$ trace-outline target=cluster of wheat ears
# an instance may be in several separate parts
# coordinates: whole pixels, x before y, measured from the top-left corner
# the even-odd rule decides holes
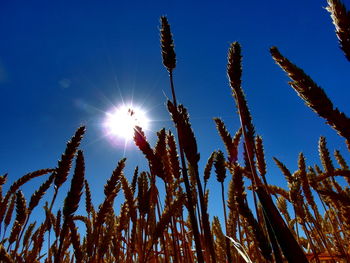
[[[216,118],[215,123],[226,148],[226,155],[219,150],[212,153],[205,166],[203,176],[199,173],[197,145],[186,108],[177,102],[173,82],[173,71],[176,66],[174,46],[169,24],[165,17],[161,17],[161,43],[163,63],[169,73],[171,89],[173,98],[166,103],[176,129],[176,136],[170,131],[163,129],[158,132],[156,145],[151,147],[140,127],[135,128],[134,141],[149,162],[149,170],[139,172],[136,167],[130,183],[124,173],[125,159],[120,160],[104,187],[104,201],[98,207],[94,207],[88,182],[84,176],[84,156],[79,146],[86,128],[81,126],[68,143],[56,168],[39,170],[25,175],[13,183],[3,195],[1,186],[6,183],[7,175],[0,176],[0,234],[2,238],[0,245],[0,262],[211,262],[350,262],[350,189],[340,184],[338,178],[343,177],[350,185],[350,170],[339,151],[333,152],[339,167],[334,166],[324,136],[319,139],[319,153],[322,167],[306,165],[304,155],[299,155],[297,171],[291,172],[279,159],[274,160],[288,182],[288,190],[267,183],[262,137],[256,135],[241,83],[241,48],[237,42],[231,44],[228,54],[227,73],[241,123],[241,127],[232,138],[221,119]],[[274,46],[270,52],[276,63],[287,73],[291,80],[290,85],[311,109],[326,121],[345,141],[350,151],[350,119],[335,107],[321,88],[299,68],[282,55]],[[328,9],[333,20],[341,49],[350,61],[350,14],[339,0],[328,0]],[[207,207],[209,195],[207,183],[213,169],[221,186],[224,222],[220,222],[217,216],[210,219]],[[74,160],[75,166],[69,190],[61,210],[53,211],[57,193],[68,178]],[[41,176],[49,176],[46,180],[32,195],[28,203],[20,188],[32,179]],[[51,197],[46,197],[43,222],[33,221],[33,212],[51,186],[54,190]],[[83,192],[85,197],[85,215],[76,214]],[[114,202],[117,195],[123,193],[125,198],[119,209],[115,209]],[[247,201],[246,189],[252,192],[254,202],[251,209]],[[238,162],[238,151],[240,143],[244,152],[242,161]],[[224,182],[228,173],[231,177],[228,189],[225,193]],[[157,193],[163,183],[166,194],[164,199]],[[78,230],[79,225],[86,225]]]

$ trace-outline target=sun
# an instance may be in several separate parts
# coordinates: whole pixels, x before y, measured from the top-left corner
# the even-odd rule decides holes
[[[148,129],[150,120],[148,118],[145,111],[138,107],[133,106],[129,105],[124,105],[117,107],[110,111],[106,113],[106,117],[104,125],[109,135],[115,136],[128,141],[132,139],[134,135],[134,128],[137,126],[141,127],[144,130]]]

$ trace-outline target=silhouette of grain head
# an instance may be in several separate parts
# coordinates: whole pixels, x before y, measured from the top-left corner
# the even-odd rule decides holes
[[[3,174],[5,175],[0,176],[0,184],[1,186],[6,183],[7,178],[7,174]]]
[[[69,191],[66,197],[64,202],[63,213],[65,219],[72,217],[78,207],[82,193],[82,191],[84,184],[85,168],[85,164],[83,155],[82,151],[79,150],[77,155],[75,171],[71,182],[71,186]]]
[[[180,177],[180,169],[179,158],[176,145],[175,138],[173,134],[172,134],[170,130],[167,135],[167,151],[169,156],[170,166],[174,178],[179,179]]]
[[[218,150],[215,155],[214,164],[216,174],[218,182],[223,183],[226,177],[226,176],[225,158],[223,152],[220,150]]]
[[[171,31],[170,26],[166,17],[162,16],[160,20],[161,20],[161,28],[160,32],[161,36],[161,44],[163,63],[165,67],[166,67],[169,72],[176,68],[176,55],[174,49],[174,45]]]
[[[82,138],[85,132],[85,127],[81,125],[80,129],[79,127],[75,133],[75,134],[67,144],[65,151],[62,155],[57,167],[54,173],[55,174],[55,178],[54,183],[57,190],[66,180],[68,176],[69,171],[71,167],[74,156],[80,144]]]
[[[237,88],[241,87],[241,79],[242,71],[241,62],[242,58],[241,53],[241,47],[239,43],[237,42],[233,42],[230,46],[228,56],[227,72],[230,83],[233,88]]]
[[[203,176],[205,187],[210,177],[211,171],[215,157],[216,153],[214,150],[214,153],[213,151],[207,161],[204,171],[204,176]]]
[[[214,118],[215,124],[216,122],[216,127],[219,133],[219,134],[223,141],[226,148],[228,154],[228,158],[229,162],[234,163],[237,161],[238,149],[238,144],[239,144],[242,133],[241,127],[238,131],[237,131],[234,137],[235,138],[232,138],[224,123],[221,119],[217,118]]]
[[[300,97],[304,100],[305,104],[321,117],[325,119],[330,126],[337,131],[339,135],[345,138],[349,149],[350,149],[350,120],[344,113],[333,107],[333,103],[327,96],[324,90],[315,83],[303,70],[299,68],[282,55],[276,47],[272,47],[270,50],[272,56],[275,61],[288,75],[292,80],[289,84],[290,84]]]
[[[107,182],[104,187],[104,193],[107,198],[116,188],[119,192],[120,186],[120,179],[122,172],[125,167],[126,158],[122,158],[118,163],[117,166],[112,173],[111,177],[107,180]]]
[[[242,131],[246,140],[251,144],[253,144],[255,135],[255,129],[253,124],[252,119],[245,96],[244,92],[241,86],[242,66],[242,62],[241,47],[238,42],[233,42],[230,46],[228,54],[227,73],[232,91],[236,104],[241,121]]]
[[[32,195],[28,206],[28,210],[31,211],[37,206],[39,202],[42,198],[48,189],[51,185],[55,177],[54,173],[52,173],[48,179],[39,187],[39,189],[35,191],[33,195]]]
[[[327,0],[328,4],[327,8],[326,6],[327,12],[328,10],[331,15],[331,17],[335,26],[335,30],[338,38],[340,47],[343,51],[347,59],[350,61],[350,13],[346,8],[342,2],[338,0]]]
[[[261,136],[256,136],[255,143],[256,158],[258,170],[260,174],[260,175],[264,176],[266,173],[266,165],[264,153],[264,149],[263,145],[262,138]]]

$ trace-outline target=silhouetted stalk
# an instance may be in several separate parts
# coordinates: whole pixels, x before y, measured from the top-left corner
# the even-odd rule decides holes
[[[161,31],[161,42],[163,62],[169,73],[170,83],[173,99],[173,105],[176,111],[178,110],[174,86],[173,81],[173,70],[176,65],[176,58],[174,50],[174,46],[170,29],[167,19],[165,17],[161,17],[162,26]],[[188,208],[189,206],[190,219],[192,223],[196,246],[197,253],[202,254],[201,250],[197,249],[197,245],[199,245],[200,241],[199,237],[198,226],[196,220],[194,211],[190,211],[194,209],[191,193],[191,191],[188,179],[186,166],[184,154],[184,148],[183,139],[180,135],[179,129],[178,125],[176,125],[180,151],[180,155],[182,164],[184,181],[188,198],[189,203]],[[210,252],[212,260],[215,262],[215,253],[212,236],[210,228],[208,216],[202,187],[198,172],[198,167],[196,162],[194,169],[195,177],[197,182],[198,192],[199,197],[202,220],[201,221],[203,224],[205,240]]]
[[[201,209],[201,212],[205,237],[205,239],[211,255],[212,262],[216,262],[216,256],[213,242],[213,238],[211,232],[209,220],[206,206],[205,204],[203,191],[198,172],[197,168],[195,172],[197,183],[198,191]]]
[[[171,69],[169,72],[170,85],[172,94],[173,102],[174,105],[177,109],[177,103],[175,91],[173,79],[173,72]]]
[[[194,210],[196,221],[198,222],[199,226],[199,235],[202,236],[203,232],[203,226],[202,219],[199,206],[198,207],[197,201],[196,203],[194,199],[193,201],[194,207],[193,211]],[[196,198],[198,198],[196,191],[194,189],[194,194],[196,194]],[[191,196],[193,196],[192,194]]]
[[[48,257],[51,263],[52,258],[51,253],[52,253],[50,248],[51,244],[50,232],[48,232],[48,244],[47,245]]]
[[[224,185],[222,181],[221,183],[221,187],[222,199],[224,215],[225,225],[225,232],[227,236],[228,234],[227,228],[228,230],[227,216],[225,203],[224,190]],[[226,251],[227,257],[228,262],[232,262],[232,259],[230,249],[230,242],[228,238],[225,238],[226,247]]]
[[[259,225],[262,225],[262,219],[260,217],[260,213],[258,211],[258,207],[256,194],[254,190],[253,191],[253,199],[256,212],[256,214]]]
[[[239,243],[243,245],[242,241],[243,241],[242,227],[241,224],[241,217],[238,213],[237,221],[237,225],[239,237]],[[237,253],[239,262],[240,263],[242,260],[241,255],[240,257],[239,253]]]
[[[167,70],[169,74],[170,84],[172,95],[174,105],[177,111],[177,103],[174,85],[173,78],[173,70],[176,66],[176,57],[174,49],[174,45],[170,28],[167,18],[163,16],[161,19],[162,28],[161,29],[161,43],[163,63]],[[185,159],[184,155],[183,144],[181,136],[179,136],[179,128],[177,127],[177,134],[180,152],[180,157],[182,165],[182,172],[187,196],[188,206],[188,210],[192,227],[196,247],[197,259],[199,263],[204,262],[202,250],[199,233],[197,220],[195,215],[193,202],[192,195],[187,172],[187,168]]]
[[[293,236],[290,230],[285,223],[272,200],[271,196],[268,194],[256,172],[254,160],[254,142],[251,137],[247,135],[247,128],[251,128],[252,124],[245,123],[249,112],[243,112],[242,109],[248,110],[241,88],[241,62],[240,45],[236,42],[231,45],[228,60],[228,74],[230,81],[231,87],[235,96],[236,103],[240,120],[249,162],[251,169],[253,179],[253,183],[256,188],[255,190],[272,228],[277,239],[286,258],[290,262],[308,262],[308,261],[302,249]]]
[[[274,255],[275,261],[277,263],[283,263],[283,260],[280,249],[277,242],[276,238],[273,232],[273,230],[268,219],[267,218],[265,213],[264,210],[262,210],[263,218],[268,234],[270,240]]]
[[[52,211],[52,208],[57,196],[59,188],[55,188],[57,187],[53,188],[55,189],[53,197],[50,204],[49,211]]]
[[[177,134],[179,145],[180,158],[182,166],[182,173],[184,180],[188,203],[188,210],[190,217],[191,224],[194,237],[194,239],[196,247],[197,259],[199,263],[204,262],[201,244],[199,235],[198,224],[195,214],[194,210],[194,206],[188,175],[187,171],[187,167],[184,155],[184,153],[182,145],[182,140],[180,136],[179,135],[179,131],[177,126]],[[172,71],[169,72],[171,86],[173,95],[173,103],[177,110],[177,104],[174,87],[172,75]]]

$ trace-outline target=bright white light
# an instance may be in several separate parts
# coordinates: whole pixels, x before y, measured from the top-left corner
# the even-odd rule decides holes
[[[146,115],[145,111],[139,108],[133,106],[129,106],[124,105],[117,108],[112,111],[113,112],[108,112],[106,118],[105,122],[105,126],[109,134],[115,136],[122,138],[126,140],[132,140],[134,133],[134,127],[138,126],[145,130],[147,129],[149,124],[149,120]]]

